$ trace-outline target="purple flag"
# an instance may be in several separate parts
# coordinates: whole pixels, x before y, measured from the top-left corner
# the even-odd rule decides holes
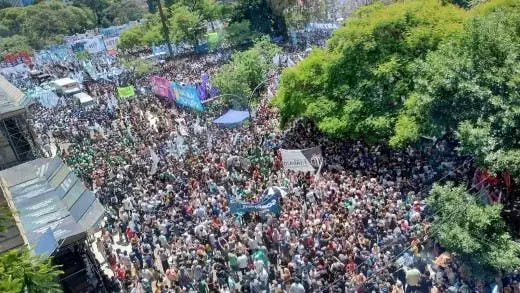
[[[205,101],[207,96],[207,90],[204,84],[198,84],[197,87],[197,91],[199,98],[201,101]]]
[[[214,87],[213,86],[210,90],[210,97],[212,98],[216,97],[219,93],[219,89]]]

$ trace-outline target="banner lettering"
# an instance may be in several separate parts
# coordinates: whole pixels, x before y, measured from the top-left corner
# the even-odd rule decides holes
[[[323,161],[323,159],[321,151],[321,147],[314,147],[309,149],[297,150],[288,150],[280,149],[281,153],[283,164],[285,170],[291,170],[305,172],[311,171],[312,172],[319,168]]]

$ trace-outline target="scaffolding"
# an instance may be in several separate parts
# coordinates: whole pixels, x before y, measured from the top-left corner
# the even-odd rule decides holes
[[[17,161],[0,161],[0,169],[4,169],[36,158],[34,150],[36,149],[33,137],[26,119],[26,113],[21,114],[0,120],[0,132],[8,142],[11,149]]]

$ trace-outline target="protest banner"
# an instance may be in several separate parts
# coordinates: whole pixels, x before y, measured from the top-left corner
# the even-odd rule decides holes
[[[95,36],[82,38],[75,41],[70,44],[71,49],[76,53],[85,51],[91,54],[95,54],[100,52],[105,51],[105,44],[103,40],[103,37],[99,35],[100,36]]]
[[[190,85],[183,86],[173,81],[171,85],[177,103],[184,106],[192,108],[199,111],[203,111],[203,107],[198,94],[196,86]]]
[[[117,88],[118,94],[120,98],[127,98],[135,96],[135,90],[133,86],[128,86],[126,87],[121,87]]]
[[[119,38],[120,37],[105,37],[103,41],[107,51],[111,52],[112,51],[116,51],[117,49],[117,45]]]
[[[125,25],[106,27],[108,28],[102,28],[100,29],[100,33],[105,37],[111,38],[112,37],[118,37],[128,26],[127,24],[123,24]]]
[[[167,98],[171,100],[175,99],[169,80],[166,78],[158,76],[152,76],[151,80],[152,88],[153,93],[158,96]]]
[[[248,212],[270,212],[275,214],[279,214],[281,210],[281,207],[279,203],[279,197],[273,194],[263,197],[257,202],[253,203],[231,198],[229,199],[230,205],[229,203],[230,210],[232,214],[244,214]]]
[[[77,42],[72,44],[71,47],[72,51],[75,53],[77,53],[85,51],[85,43],[87,42],[79,41]]]
[[[17,52],[19,53],[7,54],[9,53],[3,54],[2,59],[7,63],[13,66],[16,65],[23,63],[27,64],[27,65],[31,64],[31,57],[29,53],[27,52]]]
[[[291,170],[305,172],[310,171],[312,172],[320,168],[323,161],[323,159],[321,151],[321,147],[315,147],[306,149],[298,150],[286,150],[282,149],[280,150],[282,158],[283,164],[285,170]]]
[[[85,44],[84,46],[86,51],[91,54],[94,54],[105,51],[105,45],[102,36],[97,36],[86,39],[85,40]]]
[[[84,69],[94,81],[98,80],[98,75],[95,70],[92,64],[89,62],[90,63],[85,63],[83,67],[84,67]]]
[[[59,98],[53,90],[49,87],[44,87],[37,86],[28,89],[24,92],[26,93],[26,97],[31,101],[39,101],[42,106],[46,108],[53,108],[57,106],[59,99]]]
[[[205,54],[209,52],[209,47],[208,43],[203,43],[195,46],[195,53],[198,54]]]

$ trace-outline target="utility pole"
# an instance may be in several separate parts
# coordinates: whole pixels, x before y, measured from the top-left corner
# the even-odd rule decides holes
[[[170,58],[173,58],[173,51],[170,40],[169,33],[169,29],[167,24],[167,20],[164,14],[162,6],[161,0],[156,0],[158,7],[158,9],[162,25],[162,30],[164,39],[166,40]]]

